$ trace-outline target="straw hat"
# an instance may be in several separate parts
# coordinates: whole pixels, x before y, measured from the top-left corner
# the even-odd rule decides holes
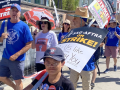
[[[70,24],[70,20],[66,19],[63,23],[67,23]]]
[[[75,9],[75,14],[74,15],[70,15],[70,16],[77,17],[85,18],[89,18],[89,16],[88,9],[87,9],[83,7],[77,7],[76,11]]]

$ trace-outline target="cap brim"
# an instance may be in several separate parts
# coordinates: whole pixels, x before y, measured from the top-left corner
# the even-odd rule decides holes
[[[75,15],[68,14],[69,16],[76,17],[86,18],[90,18],[88,17],[83,17],[79,15],[73,14]]]
[[[64,60],[59,57],[55,56],[45,56],[39,60],[43,59],[43,60],[48,57],[49,58],[55,59],[56,61],[60,61]]]
[[[116,22],[117,23],[116,21],[111,21],[108,23],[112,23]]]
[[[119,22],[117,21],[111,21],[108,23],[115,23],[113,22],[117,23],[118,26],[119,24]]]

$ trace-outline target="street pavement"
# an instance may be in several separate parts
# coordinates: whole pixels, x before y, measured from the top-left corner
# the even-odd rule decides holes
[[[102,72],[106,69],[105,58],[102,58],[102,56],[99,60],[100,64],[99,62],[100,73],[101,72],[100,76],[97,75],[97,78],[95,84],[95,88],[92,90],[120,90],[120,58],[118,58],[118,64],[117,62],[118,68],[118,69],[115,73],[113,67],[114,63],[112,58],[111,57],[110,64],[110,72],[106,74],[105,74]],[[68,74],[70,74],[69,67],[68,69],[65,65],[63,68],[63,73],[68,79],[70,75]],[[23,82],[24,87],[25,87],[32,82],[32,79],[24,79]],[[77,89],[75,90],[82,90],[82,83],[80,78],[77,86]],[[4,86],[0,86],[0,87],[4,87],[4,89],[3,90],[14,90],[12,88],[6,85],[2,85]],[[1,90],[3,89],[0,89]]]

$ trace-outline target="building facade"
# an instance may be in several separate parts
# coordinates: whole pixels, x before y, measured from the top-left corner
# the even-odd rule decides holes
[[[36,4],[47,6],[51,6],[51,0],[21,0],[22,2],[26,2]]]
[[[82,5],[86,5],[89,6],[90,4],[90,2],[91,4],[93,0],[80,0],[79,2],[79,6],[82,7],[84,6]]]

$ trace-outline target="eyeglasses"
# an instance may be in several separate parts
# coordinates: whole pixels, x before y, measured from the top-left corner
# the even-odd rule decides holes
[[[70,25],[68,23],[64,23],[66,25]]]
[[[49,22],[43,21],[45,22],[41,21],[40,24],[47,24]]]
[[[48,65],[50,67],[51,66],[56,67],[59,63],[58,62],[52,63],[52,64],[46,61],[45,63],[47,67]]]

